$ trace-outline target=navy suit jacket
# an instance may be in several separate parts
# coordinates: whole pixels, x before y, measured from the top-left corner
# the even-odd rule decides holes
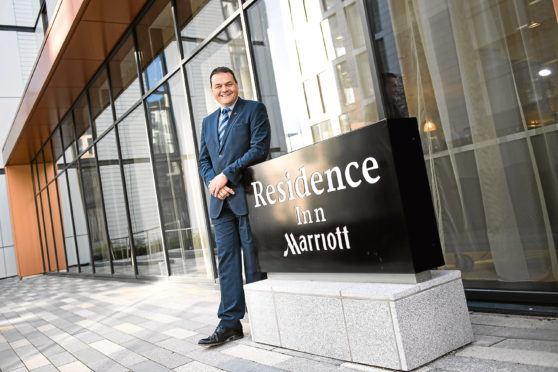
[[[200,145],[199,168],[203,180],[207,186],[216,175],[223,173],[229,181],[227,185],[236,192],[227,198],[231,210],[237,215],[247,215],[248,211],[243,180],[243,172],[247,167],[265,160],[268,156],[270,144],[270,124],[265,106],[259,102],[238,98],[230,117],[223,139],[223,143],[219,146],[218,131],[218,124],[220,113],[220,108],[203,119]],[[211,196],[209,210],[210,218],[218,218],[221,212],[224,201]]]

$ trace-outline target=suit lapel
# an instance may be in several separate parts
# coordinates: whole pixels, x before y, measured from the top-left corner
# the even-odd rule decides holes
[[[244,104],[244,100],[239,97],[235,105],[232,113],[224,133],[223,140],[219,148],[219,153],[221,152],[223,147],[227,140],[232,127],[236,124],[238,116],[243,108]],[[219,120],[218,118],[217,121]]]
[[[207,141],[214,142],[216,143],[216,146],[219,146],[218,131],[218,124],[220,113],[220,109],[218,109],[210,115],[207,120],[209,127],[207,132],[208,134]]]

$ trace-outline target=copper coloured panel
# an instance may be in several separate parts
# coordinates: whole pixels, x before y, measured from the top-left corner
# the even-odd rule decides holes
[[[146,3],[146,0],[117,0],[119,1],[111,0],[99,0],[95,1],[91,1],[82,20],[121,23],[129,24],[134,18]]]
[[[85,60],[83,61],[92,60],[103,61],[127,28],[128,24],[100,22],[81,21],[78,27],[73,35],[63,56],[63,59]]]
[[[3,151],[7,164],[28,164],[32,157],[74,102],[114,47],[137,14],[145,4],[147,0],[64,0],[61,4],[47,35],[19,107]]]

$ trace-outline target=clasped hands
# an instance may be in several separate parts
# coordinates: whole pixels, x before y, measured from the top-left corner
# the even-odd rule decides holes
[[[229,179],[222,173],[220,174],[213,178],[210,182],[208,186],[209,191],[211,195],[222,200],[226,199],[229,196],[235,194],[234,190],[226,185]]]

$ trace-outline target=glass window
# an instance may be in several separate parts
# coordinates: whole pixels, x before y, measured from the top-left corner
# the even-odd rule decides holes
[[[341,31],[338,23],[336,14],[335,14],[321,21],[321,30],[323,39],[327,52],[329,60],[332,60],[338,57],[342,56],[346,54],[345,43],[345,38]]]
[[[210,85],[209,77],[212,70],[217,67],[222,66],[229,66],[234,72],[239,85],[239,96],[245,99],[252,99],[254,98],[244,42],[242,35],[240,20],[236,20],[226,29],[222,32],[199,53],[190,61],[186,65],[190,88],[190,93],[194,111],[194,116],[196,121],[197,139],[199,144],[201,132],[201,122],[203,118],[218,108],[218,104],[214,99],[209,89]]]
[[[355,2],[344,8],[344,10],[347,24],[349,28],[352,39],[354,49],[365,46],[364,32],[363,31],[362,24],[360,20],[360,15],[357,3]]]
[[[62,172],[59,176],[59,182],[60,202],[63,220],[66,255],[68,263],[68,270],[71,272],[77,272],[78,270],[77,251],[75,242],[74,229],[72,214],[72,208],[70,204],[70,200],[68,190],[67,177],[66,172]]]
[[[38,212],[38,219],[39,229],[42,246],[42,257],[45,271],[50,272],[49,251],[49,245],[46,234],[45,229],[45,218],[43,209],[43,205],[41,193],[38,193],[35,198],[36,203]]]
[[[47,266],[48,272],[54,272],[58,271],[58,258],[56,252],[57,248],[55,245],[52,223],[51,212],[49,198],[47,194],[47,189],[45,188],[40,194],[40,199],[44,221],[44,227],[46,242],[46,253],[45,259]]]
[[[319,131],[320,123],[328,122],[331,129],[331,135],[338,135],[349,129],[373,123],[378,120],[376,103],[370,72],[366,76],[366,67],[370,71],[370,64],[366,57],[356,57],[364,52],[355,50],[349,37],[350,31],[344,18],[337,13],[327,17],[310,17],[304,27],[290,27],[291,9],[286,2],[276,2],[269,0],[261,0],[250,7],[247,12],[251,33],[251,39],[262,100],[266,104],[272,128],[271,147],[278,149],[273,155],[285,153],[313,143],[323,136],[316,133],[330,133]],[[314,49],[296,54],[295,43],[306,46],[305,41]],[[365,85],[368,93],[360,93]],[[324,6],[334,5],[328,3],[324,2]],[[360,75],[357,66],[363,71]],[[359,18],[355,21],[362,25]],[[302,72],[297,66],[302,65]]]
[[[83,193],[85,201],[85,210],[89,227],[90,238],[95,272],[101,274],[111,274],[110,262],[104,212],[101,195],[100,183],[98,177],[96,159],[87,152],[79,158],[81,172]]]
[[[310,119],[314,119],[321,116],[325,112],[324,107],[321,98],[317,80],[315,76],[314,78],[303,82],[303,87],[306,99],[306,102],[308,106],[308,110]]]
[[[324,11],[326,11],[332,8],[335,4],[335,0],[321,0]]]
[[[367,99],[374,98],[374,91],[372,77],[370,67],[368,60],[367,52],[364,52],[356,56],[356,62],[361,86],[362,98]]]
[[[138,264],[139,275],[168,275],[163,246],[155,186],[149,150],[149,142],[147,136],[145,119],[143,107],[139,106],[118,125],[119,136],[121,143],[121,149],[133,236],[133,242]]]
[[[141,94],[137,70],[137,67],[132,36],[130,35],[116,53],[109,63],[110,76],[116,115],[118,118],[134,105],[141,98]]]
[[[88,233],[88,228],[85,213],[86,208],[84,203],[85,201],[83,194],[84,191],[81,187],[81,181],[77,166],[77,162],[69,165],[66,172],[68,178],[69,190],[68,188],[73,214],[73,222],[75,229],[77,244],[78,245],[77,249],[80,267],[81,272],[92,273],[92,264],[90,250],[90,243]]]
[[[156,0],[145,15],[139,22],[136,29],[142,71],[143,73],[144,89],[148,91],[161,80],[161,78],[178,65],[180,58],[174,28],[174,23],[171,10],[171,3],[167,0]]]
[[[51,146],[52,142],[52,139],[49,139],[44,145],[43,149],[45,162],[45,171],[46,179],[47,179],[49,183],[54,177],[56,175],[54,166],[56,163],[52,150],[53,150]]]
[[[45,151],[45,147],[43,146],[39,153],[37,165],[38,176],[41,189],[42,188],[44,188],[48,183],[46,173],[47,166],[46,168]]]
[[[63,147],[62,145],[60,136],[61,132],[60,127],[57,127],[54,132],[52,137],[52,141],[54,149],[54,153],[56,161],[56,172],[57,174],[61,173],[64,168],[65,165],[63,155]]]
[[[356,98],[352,81],[351,76],[349,72],[347,62],[343,62],[336,65],[337,77],[342,90],[344,99],[343,100],[343,105],[350,105],[354,103]]]
[[[153,149],[157,191],[161,205],[162,215],[172,274],[207,277],[211,272],[211,258],[207,236],[207,229],[203,213],[201,186],[199,180],[190,123],[183,86],[183,80],[180,74],[175,74],[168,82],[164,84],[146,100],[148,108]]]
[[[67,115],[65,119],[62,122],[60,126],[61,130],[61,134],[64,147],[64,154],[66,162],[68,163],[72,162],[75,158],[75,139],[74,132],[73,123],[71,115]]]
[[[111,129],[96,145],[98,157],[98,162],[101,180],[107,223],[109,234],[109,247],[113,262],[114,272],[118,274],[124,274],[135,275],[132,264],[132,258],[131,243],[129,239],[127,218],[123,187],[123,181],[121,176],[115,132]]]
[[[316,124],[311,127],[312,135],[314,143],[327,139],[333,136],[333,132],[331,124],[332,123],[328,120],[323,122]]]
[[[77,137],[78,153],[82,152],[89,146],[90,146],[93,140],[93,133],[91,127],[89,112],[86,95],[82,95],[77,104],[74,110],[74,114],[76,130]]]
[[[113,122],[112,111],[110,104],[110,99],[108,81],[106,70],[104,68],[93,82],[89,90],[89,95],[92,117],[95,125],[94,125],[96,132],[96,136],[98,136],[104,132]]]
[[[555,8],[551,0],[502,2],[488,2],[477,0],[456,3],[407,1],[402,2],[369,0],[369,6],[378,9],[383,38],[374,42],[383,44],[381,69],[386,100],[386,115],[393,117],[406,114],[417,117],[427,164],[447,266],[461,268],[464,280],[479,281],[507,282],[507,289],[514,286],[509,283],[529,282],[528,288],[537,289],[536,281],[558,283],[556,217],[558,202],[549,186],[558,184],[557,172],[549,172],[558,157],[558,152],[550,150],[558,131],[558,44]],[[397,18],[389,12],[397,7]]]
[[[186,57],[190,56],[193,50],[228,18],[238,9],[238,2],[234,0],[177,0],[177,9],[179,26],[184,53]]]
[[[289,0],[289,4],[290,18],[295,28],[305,24],[308,20],[306,12],[306,8],[303,0]]]
[[[66,271],[66,259],[64,247],[63,225],[62,218],[60,214],[60,208],[58,190],[58,178],[48,185],[48,190],[47,197],[48,195],[51,210],[50,211],[52,219],[52,223],[54,230],[53,236],[55,244],[57,269],[59,271]]]

